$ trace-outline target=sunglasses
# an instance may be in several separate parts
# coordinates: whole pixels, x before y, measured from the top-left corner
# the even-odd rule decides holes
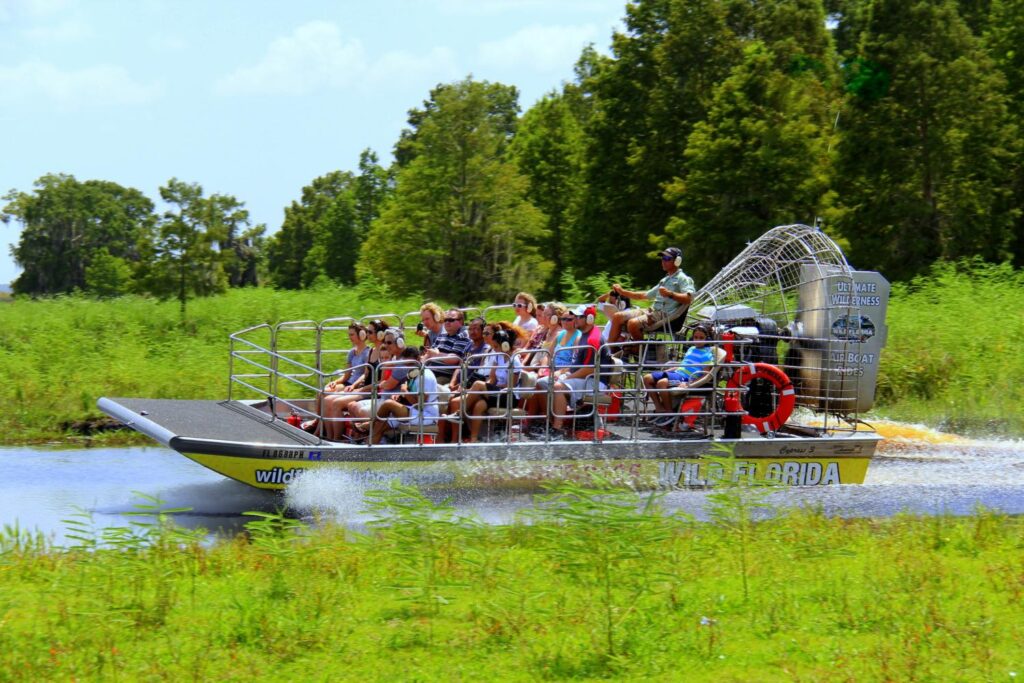
[[[571,322],[575,320],[575,316],[568,316],[560,318],[561,321],[566,322]]]
[[[444,321],[446,323],[451,323],[460,322],[460,319],[456,318],[445,318]]]
[[[526,308],[529,304],[517,302],[513,304],[514,309],[515,308]]]
[[[665,255],[661,256],[661,261],[669,261],[674,260],[675,256],[666,256]]]
[[[385,345],[396,345],[397,343],[396,341],[392,340],[393,341],[384,340],[382,343]]]

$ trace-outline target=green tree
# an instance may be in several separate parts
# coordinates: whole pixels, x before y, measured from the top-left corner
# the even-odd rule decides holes
[[[10,192],[3,198],[7,203],[0,216],[5,223],[13,219],[23,224],[19,243],[10,250],[15,262],[24,269],[13,284],[14,292],[25,294],[55,294],[88,289],[86,271],[95,255],[102,249],[110,256],[130,263],[140,260],[139,243],[154,223],[153,203],[139,191],[107,181],[91,180],[80,182],[70,175],[50,174],[39,178],[32,193]]]
[[[106,248],[100,248],[94,252],[89,264],[86,268],[86,289],[91,293],[102,298],[116,297],[128,293],[131,289],[133,278],[133,269],[125,259],[111,255]]]
[[[858,266],[878,268],[894,279],[906,279],[925,271],[934,260],[977,255],[992,261],[1007,259],[1019,210],[1013,204],[1012,186],[1006,170],[1013,168],[1018,154],[1017,131],[1008,114],[1003,78],[961,17],[953,0],[875,0],[861,16],[855,57],[847,60],[848,96],[840,124],[841,136],[837,162],[838,209],[831,215],[851,246],[849,256]]]
[[[541,288],[550,272],[550,263],[538,251],[546,236],[543,214],[526,199],[528,184],[506,153],[512,129],[508,114],[515,113],[517,93],[511,86],[466,80],[436,87],[422,110],[409,113],[414,130],[404,132],[395,153],[400,150],[406,165],[398,167],[395,192],[372,227],[360,253],[359,274],[374,276],[399,293],[423,292],[429,297],[461,302],[508,298],[518,290]]]
[[[793,74],[788,67],[781,69],[779,57],[757,41],[747,47],[745,60],[718,86],[707,120],[697,124],[689,139],[685,155],[684,174],[668,185],[666,197],[677,204],[678,212],[668,226],[667,235],[672,243],[691,245],[696,257],[689,259],[686,271],[700,282],[706,281],[769,226],[796,222],[813,223],[826,190],[830,118],[826,109],[829,94],[813,70]]]
[[[560,299],[562,295],[560,277],[567,266],[566,256],[563,252],[581,201],[583,186],[583,131],[569,97],[550,93],[527,111],[520,122],[510,150],[521,172],[527,177],[529,185],[527,198],[547,216],[547,229],[549,236],[542,248],[543,253],[553,262],[553,273],[545,288]]]
[[[302,197],[285,210],[285,219],[281,229],[271,240],[268,247],[269,267],[273,283],[279,288],[294,289],[308,287],[321,275],[343,283],[353,283],[355,278],[355,269],[364,217],[359,211],[358,196],[359,180],[349,172],[335,171],[317,178],[302,190]]]
[[[989,53],[1005,79],[1010,115],[1019,137],[1024,127],[1024,47],[1024,0],[993,0],[985,41]],[[1018,148],[1015,163],[1005,169],[1007,178],[1012,178],[1014,199],[1012,203],[1016,208],[1024,207],[1024,165]],[[1024,267],[1024,213],[1018,212],[1013,229],[1009,249],[1016,267]]]
[[[173,207],[162,214],[153,246],[153,261],[146,274],[146,285],[149,291],[162,297],[176,297],[180,303],[181,315],[185,318],[187,299],[193,296],[205,296],[225,291],[227,284],[223,264],[214,243],[223,237],[222,227],[230,220],[216,210],[231,209],[234,204],[216,198],[204,199],[202,187],[196,183],[187,183],[173,178],[159,190],[162,200]]]

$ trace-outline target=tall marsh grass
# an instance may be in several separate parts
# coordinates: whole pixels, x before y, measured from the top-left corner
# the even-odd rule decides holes
[[[545,680],[618,678],[632,680],[912,680],[1009,681],[1024,668],[1024,551],[1024,520],[981,511],[969,518],[901,516],[885,520],[832,520],[815,511],[773,511],[769,520],[751,521],[749,505],[723,498],[711,524],[663,514],[658,496],[565,486],[538,503],[526,521],[497,528],[455,515],[451,507],[405,486],[371,493],[367,509],[374,521],[364,535],[333,525],[311,530],[284,516],[262,513],[243,536],[210,544],[169,524],[157,501],[146,501],[147,524],[102,533],[117,543],[93,543],[87,531],[72,547],[56,548],[9,527],[0,533],[0,680]]]
[[[187,322],[182,323],[176,303],[129,297],[108,302],[70,296],[40,301],[17,300],[0,308],[0,443],[25,443],[67,438],[60,424],[99,414],[94,404],[99,396],[217,399],[227,395],[228,334],[258,323],[416,310],[421,300],[396,300],[371,286],[348,289],[326,286],[299,292],[252,289],[233,290],[222,296],[189,302]],[[930,276],[894,288],[889,310],[890,337],[881,357],[877,410],[888,417],[919,421],[957,431],[1024,435],[1024,354],[1020,353],[1024,334],[1024,273],[1005,266],[965,263],[937,267]],[[598,282],[585,282],[586,287],[605,286]]]

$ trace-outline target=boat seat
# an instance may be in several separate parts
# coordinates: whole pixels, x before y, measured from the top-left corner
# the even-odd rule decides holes
[[[609,376],[608,389],[599,391],[596,397],[598,405],[604,406],[609,405],[613,402],[612,392],[622,388],[625,375],[625,364],[619,357],[613,357],[614,367],[608,374]],[[590,404],[594,403],[595,396],[592,392],[589,392],[581,399],[581,403]]]
[[[523,395],[531,392],[536,386],[538,377],[536,373],[524,371],[519,374],[519,380],[517,386],[517,393]],[[495,417],[508,416],[511,411],[512,418],[525,418],[528,414],[521,406],[515,405],[510,412],[508,408],[500,407],[488,408],[487,413],[488,417]]]

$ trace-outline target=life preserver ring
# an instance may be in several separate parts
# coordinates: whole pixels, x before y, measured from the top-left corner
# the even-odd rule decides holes
[[[773,385],[780,396],[774,412],[767,416],[759,417],[748,414],[743,414],[742,423],[755,426],[760,433],[778,431],[791,415],[794,409],[796,400],[795,390],[789,377],[777,366],[766,363],[755,363],[742,366],[736,371],[727,383],[727,388],[738,389],[748,384],[755,379],[765,379]],[[724,401],[726,410],[731,413],[743,412],[739,391],[726,391]]]

